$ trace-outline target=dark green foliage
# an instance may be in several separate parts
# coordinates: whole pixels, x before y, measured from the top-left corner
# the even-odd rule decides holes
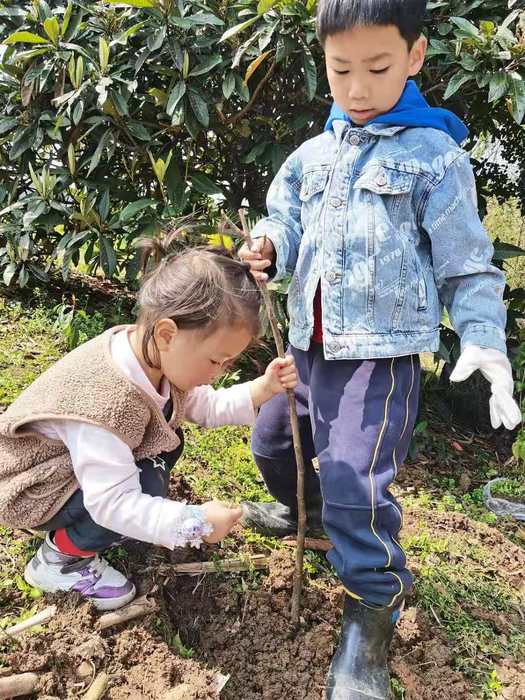
[[[5,284],[25,285],[32,277],[42,281],[57,262],[66,277],[71,265],[84,264],[89,273],[101,268],[106,276],[136,277],[137,266],[132,243],[140,233],[152,234],[174,215],[200,210],[212,222],[221,203],[235,211],[244,201],[256,212],[264,209],[264,192],[285,157],[301,142],[320,131],[330,104],[320,48],[314,34],[315,2],[247,0],[229,4],[208,0],[65,1],[49,4],[41,0],[26,3],[10,0],[0,6],[0,35],[9,48],[3,54],[0,77],[0,208],[0,266]],[[501,139],[504,156],[519,164],[525,152],[521,123],[525,109],[525,43],[524,38],[525,14],[503,0],[460,2],[429,2],[431,43],[429,60],[421,79],[428,99],[440,104],[445,99],[468,120],[474,135],[491,134]],[[522,181],[512,182],[497,163],[479,167],[481,179],[502,196],[521,190]]]

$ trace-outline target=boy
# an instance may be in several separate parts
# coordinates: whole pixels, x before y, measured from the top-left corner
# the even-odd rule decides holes
[[[309,528],[323,527],[334,546],[328,555],[346,590],[341,639],[329,671],[326,692],[327,699],[360,700],[389,697],[387,654],[400,608],[413,583],[398,538],[403,519],[399,505],[388,489],[407,454],[418,406],[420,352],[437,350],[443,304],[461,338],[462,352],[451,380],[462,381],[478,368],[491,384],[490,412],[493,425],[512,429],[522,418],[512,397],[513,381],[505,343],[504,277],[491,263],[493,248],[477,214],[475,184],[468,156],[460,147],[468,132],[460,120],[447,110],[430,108],[410,79],[423,67],[427,42],[422,33],[426,4],[425,0],[320,0],[316,28],[325,52],[328,79],[335,103],[323,134],[303,143],[286,161],[269,189],[267,203],[269,216],[255,226],[253,251],[244,246],[239,253],[260,281],[293,273],[289,294],[290,342],[300,378],[296,393],[307,472],[306,494]],[[277,536],[296,529],[295,471],[286,397],[276,397],[260,410],[252,440],[253,455],[277,504],[245,504],[245,523]],[[320,481],[310,462],[318,457]]]

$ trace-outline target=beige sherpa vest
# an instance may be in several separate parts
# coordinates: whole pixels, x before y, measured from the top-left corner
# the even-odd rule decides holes
[[[50,439],[26,427],[30,421],[64,418],[86,422],[109,430],[129,446],[136,460],[175,449],[180,442],[175,432],[183,417],[185,394],[172,387],[173,414],[168,423],[155,401],[129,380],[114,363],[110,351],[111,336],[126,326],[120,326],[111,329],[74,350],[48,369],[23,392],[0,417],[0,523],[13,527],[36,527],[50,519],[79,487],[73,471],[69,453],[62,442]]]

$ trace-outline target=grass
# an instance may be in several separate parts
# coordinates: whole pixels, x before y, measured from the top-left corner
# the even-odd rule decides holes
[[[7,301],[0,296],[0,405],[9,405],[24,387],[28,385],[46,368],[61,357],[65,350],[65,343],[59,332],[54,329],[51,314],[41,307],[29,311],[19,303]]]
[[[2,654],[16,649],[16,642],[2,635],[1,630],[18,623],[35,613],[39,607],[38,602],[42,595],[40,590],[32,587],[26,583],[22,576],[25,565],[33,555],[40,543],[39,537],[28,537],[21,538],[18,532],[16,536],[9,528],[0,527],[0,599],[1,603],[0,622],[0,670],[5,664]]]
[[[490,549],[477,542],[473,544],[465,543],[465,536],[453,533],[446,538],[439,538],[424,529],[420,534],[402,539],[409,558],[417,563],[416,591],[418,602],[444,630],[454,647],[456,668],[482,688],[492,671],[494,659],[509,656],[519,660],[525,653],[525,632],[513,623],[513,618],[522,603],[519,592],[510,586],[504,575],[494,564]],[[504,635],[489,621],[475,615],[478,610],[499,615],[508,625]]]
[[[119,302],[113,306],[108,304],[107,308],[89,312],[75,301],[57,304],[55,300],[36,290],[31,302],[13,300],[0,295],[0,407],[9,405],[19,393],[50,365],[55,362],[69,350],[104,331],[107,327],[130,321],[129,317],[123,312]]]
[[[250,432],[249,428],[226,427],[219,430],[205,430],[189,424],[185,430],[185,446],[184,455],[177,466],[177,470],[187,478],[197,496],[209,500],[213,498],[237,502],[244,500],[272,501],[250,453]]]

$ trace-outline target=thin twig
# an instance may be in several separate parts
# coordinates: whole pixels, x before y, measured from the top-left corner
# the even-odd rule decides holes
[[[431,604],[430,606],[430,609],[435,619],[439,626],[443,626],[441,621],[435,611]]]
[[[309,549],[315,551],[326,552],[333,548],[333,545],[329,539],[322,539],[310,538],[306,537],[304,545],[305,549]],[[297,539],[295,538],[286,539],[282,540],[282,544],[287,547],[295,547],[297,543]]]
[[[287,389],[287,394],[294,449],[297,467],[297,486],[298,524],[296,558],[293,585],[291,615],[291,622],[294,627],[298,627],[303,574],[304,549],[306,528],[306,513],[304,497],[304,462],[300,438],[299,425],[295,397],[293,389]],[[285,351],[281,333],[267,286],[263,283],[257,282],[264,302],[279,357],[285,358]],[[250,249],[254,246],[247,223],[244,210],[240,209],[239,214],[245,240]]]

